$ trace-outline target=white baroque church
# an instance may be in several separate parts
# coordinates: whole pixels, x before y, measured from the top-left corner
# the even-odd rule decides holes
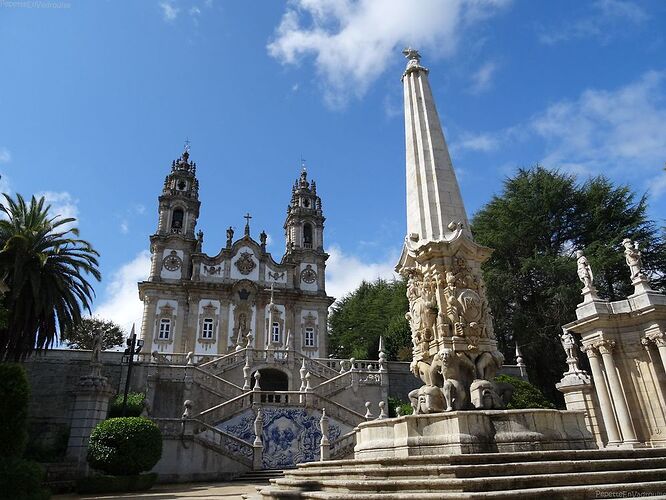
[[[257,242],[251,236],[249,214],[245,216],[246,222],[243,235],[235,240],[233,228],[227,229],[226,246],[213,256],[203,252],[203,231],[196,231],[200,205],[196,167],[187,146],[181,156],[173,162],[159,198],[157,231],[150,237],[151,265],[149,279],[139,283],[139,293],[144,305],[141,335],[145,343],[144,349],[161,354],[192,352],[198,358],[209,356],[213,357],[246,347],[258,349],[294,349],[311,358],[322,358],[327,356],[326,330],[328,310],[334,299],[326,294],[325,281],[326,254],[323,244],[324,217],[315,182],[308,180],[305,167],[294,184],[285,221],[285,252],[278,263],[266,249],[267,234],[262,231]]]

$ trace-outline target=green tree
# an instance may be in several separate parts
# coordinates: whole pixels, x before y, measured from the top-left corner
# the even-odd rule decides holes
[[[561,326],[575,319],[575,306],[581,301],[580,292],[581,286],[576,273],[575,249],[583,249],[591,263],[601,293],[614,299],[630,293],[629,278],[620,243],[624,237],[635,239],[643,250],[645,266],[653,273],[653,285],[663,288],[666,251],[663,235],[647,217],[645,197],[637,199],[627,186],[615,186],[603,177],[594,178],[582,185],[577,184],[575,177],[538,166],[531,169],[520,169],[514,177],[505,181],[503,193],[495,197],[474,216],[472,227],[476,242],[494,248],[494,253],[484,267],[484,274],[498,342],[509,359],[516,343],[520,344],[527,361],[530,379],[552,401],[561,402],[561,396],[554,386],[561,377],[565,364],[559,340]]]
[[[66,342],[68,347],[75,349],[92,349],[95,335],[99,332],[102,334],[102,349],[104,350],[123,345],[124,339],[124,332],[122,328],[112,321],[94,317],[88,317],[82,319],[80,323],[67,327],[62,336],[62,340]]]
[[[0,203],[0,211],[4,212],[6,218],[0,221],[0,275],[6,276],[5,282],[9,289],[2,299],[3,305],[8,312],[5,326],[0,329],[0,360],[22,360],[36,350],[51,347],[59,334],[80,322],[82,308],[89,311],[94,292],[85,275],[90,275],[98,280],[102,279],[98,269],[97,253],[88,242],[78,238],[78,229],[68,227],[75,219],[51,215],[43,197],[38,200],[33,196],[29,204],[19,195],[14,199],[5,194],[5,203]]]
[[[409,346],[411,344],[408,326],[405,331],[406,322],[404,316],[408,309],[405,284],[402,280],[390,281],[379,279],[372,283],[364,282],[353,292],[348,294],[334,304],[329,318],[330,336],[329,344],[331,353],[338,357],[345,358],[353,357],[357,359],[377,359],[379,336],[385,336],[388,359],[396,359],[406,332]]]

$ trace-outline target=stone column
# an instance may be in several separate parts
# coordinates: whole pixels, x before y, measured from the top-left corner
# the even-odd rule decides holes
[[[254,421],[254,428],[255,438],[253,442],[253,470],[263,470],[263,442],[262,438],[263,432],[263,418],[261,408],[258,408],[255,420]],[[257,384],[258,386],[258,379]]]
[[[610,391],[616,410],[624,444],[634,445],[638,443],[631,418],[629,410],[627,406],[622,387],[613,358],[612,351],[615,346],[615,342],[610,340],[603,340],[595,344],[602,356],[605,369],[610,387]]]
[[[114,391],[108,383],[107,378],[95,373],[81,377],[76,389],[74,405],[70,427],[70,433],[67,450],[67,457],[76,462],[78,471],[84,474],[88,472],[87,457],[88,442],[91,432],[97,424],[106,419],[108,411],[108,403]]]
[[[612,405],[602,370],[598,351],[592,346],[586,346],[582,348],[588,356],[592,372],[594,385],[597,395],[608,440],[607,446],[618,446],[621,442]]]
[[[657,346],[664,369],[666,373],[666,339],[664,333],[659,331],[652,333],[646,335],[644,339],[643,344],[647,346],[647,342],[653,342]]]

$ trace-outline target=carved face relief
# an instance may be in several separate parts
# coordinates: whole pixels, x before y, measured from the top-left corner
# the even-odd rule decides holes
[[[250,274],[254,269],[257,266],[252,257],[252,253],[246,251],[241,253],[240,257],[235,263],[235,265],[241,274],[246,275]]]
[[[182,260],[177,254],[177,252],[172,250],[170,254],[163,259],[163,267],[169,271],[176,271],[181,268],[182,264]]]
[[[311,284],[315,282],[317,278],[317,273],[313,270],[311,265],[309,263],[301,273],[301,279],[304,283]]]

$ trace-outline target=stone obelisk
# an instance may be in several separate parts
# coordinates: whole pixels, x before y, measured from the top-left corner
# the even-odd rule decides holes
[[[416,414],[477,408],[500,408],[504,405],[492,380],[503,362],[503,356],[497,349],[480,266],[491,254],[492,250],[477,244],[473,240],[462,198],[428,80],[428,70],[420,64],[420,55],[415,49],[404,49],[408,64],[403,74],[406,151],[407,234],[396,271],[408,279],[407,295],[410,309],[407,315],[411,327],[413,346],[412,370],[425,385],[409,394]]]

